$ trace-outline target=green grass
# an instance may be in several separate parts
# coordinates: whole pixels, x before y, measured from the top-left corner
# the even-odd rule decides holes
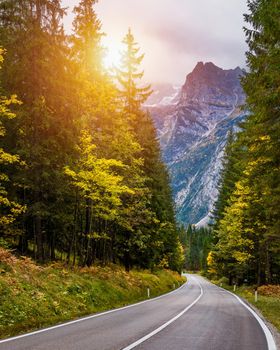
[[[7,250],[0,248],[0,338],[6,337],[58,323],[93,313],[127,305],[147,298],[147,287],[150,287],[151,297],[153,297],[172,290],[174,285],[182,284],[184,280],[179,274],[166,270],[161,270],[154,272],[133,270],[128,273],[120,267],[113,265],[105,267],[96,266],[89,268],[71,270],[58,263],[43,267],[35,265],[30,259],[26,258],[19,259],[10,254]]]
[[[280,296],[279,291],[275,292],[274,290],[280,288],[275,286],[265,286],[259,287],[258,292],[258,299],[255,303],[255,294],[253,286],[241,286],[237,287],[235,293],[233,290],[233,286],[229,286],[223,279],[222,283],[222,287],[238,295],[246,300],[251,304],[261,311],[264,317],[270,322],[280,331]],[[211,281],[216,284],[220,286],[220,281]]]

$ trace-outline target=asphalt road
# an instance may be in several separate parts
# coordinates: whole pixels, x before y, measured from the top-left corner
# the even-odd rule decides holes
[[[276,350],[270,333],[265,334],[268,330],[262,327],[252,313],[235,297],[222,289],[215,286],[198,276],[188,275],[188,282],[179,289],[170,294],[125,308],[93,316],[73,322],[26,335],[9,339],[8,341],[0,341],[0,350],[110,350],[131,349],[152,350],[270,350]]]

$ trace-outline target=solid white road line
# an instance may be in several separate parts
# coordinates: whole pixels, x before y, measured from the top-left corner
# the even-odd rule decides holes
[[[185,286],[187,282],[185,282],[182,286],[172,291],[159,296],[154,298],[149,299],[136,303],[122,307],[107,311],[101,313],[95,314],[64,323],[49,327],[45,328],[35,331],[27,333],[17,336],[1,340],[0,339],[0,344],[16,340],[22,338],[31,336],[49,331],[59,328],[65,327],[70,325],[88,320],[119,311],[138,306],[139,305],[150,302],[170,295],[177,292],[179,290]]]
[[[129,350],[134,348],[140,344],[144,342],[153,336],[161,331],[179,318],[184,314],[193,306],[197,303],[202,296],[203,294],[203,290],[201,285],[198,280],[195,279],[197,278],[191,277],[199,284],[200,290],[200,295],[189,305],[178,314],[174,317],[150,333],[143,337],[126,347],[121,350]]]
[[[236,298],[251,314],[255,317],[262,329],[265,335],[267,341],[268,349],[269,350],[277,350],[276,344],[272,335],[269,329],[264,322],[254,310],[245,303],[244,303],[240,297],[233,293],[223,288],[222,289]]]

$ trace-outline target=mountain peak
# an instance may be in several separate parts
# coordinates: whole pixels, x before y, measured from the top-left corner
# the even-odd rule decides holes
[[[215,65],[214,63],[210,62],[202,63],[204,62],[198,62],[192,72],[187,75],[186,77],[186,81],[185,86],[189,79],[190,80],[204,78],[204,79],[208,78],[209,79],[215,79],[219,78],[219,80],[238,79],[240,75],[244,74],[240,67],[236,67],[235,69],[223,69]]]
[[[236,93],[239,95],[243,94],[240,84],[240,77],[244,74],[240,67],[236,67],[235,69],[231,69],[225,70],[215,65],[214,63],[210,62],[202,63],[204,62],[198,62],[192,72],[187,75],[185,83],[182,88],[182,96],[181,101],[199,100],[203,97],[207,96],[208,100],[215,100],[222,94],[225,98],[230,97]]]
[[[212,68],[221,69],[221,68],[217,66],[212,62],[205,62],[205,63],[201,61],[197,63],[197,66],[200,66],[206,68]]]
[[[228,72],[229,71],[241,71],[242,73],[242,69],[238,66],[234,69],[224,69],[219,67],[212,62],[208,62],[198,61],[194,69],[193,68],[193,72],[196,71],[203,71],[201,70],[207,71],[207,70]]]
[[[244,119],[244,113],[240,111],[240,107],[244,102],[245,96],[240,83],[240,76],[245,73],[238,67],[231,69],[225,70],[210,62],[198,62],[192,72],[187,75],[185,83],[181,90],[179,102],[172,107],[168,106],[152,111],[157,128],[164,159],[170,171],[173,192],[176,204],[177,218],[183,223],[196,223],[200,226],[206,223],[217,196],[217,186],[222,163],[222,159],[228,131],[236,127],[240,121]]]
[[[211,62],[205,62],[199,61],[201,62],[198,62],[193,70],[190,74],[205,71],[219,71],[223,69],[221,68],[220,68],[213,63]]]

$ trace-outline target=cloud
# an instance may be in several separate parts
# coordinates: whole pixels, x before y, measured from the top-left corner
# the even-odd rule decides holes
[[[238,65],[244,68],[246,47],[244,34],[242,29],[243,23],[243,14],[246,10],[246,0],[134,0],[100,0],[96,7],[97,13],[103,24],[103,29],[108,35],[108,40],[121,41],[129,26],[133,30],[136,39],[145,55],[144,66],[146,78],[151,81],[167,81],[177,83],[182,81],[187,73],[192,70],[197,61],[212,61],[223,68],[233,68]],[[78,0],[63,0],[69,7],[77,4]]]
[[[168,27],[158,27],[149,31],[150,35],[163,44],[173,55],[178,54],[199,55],[202,57],[209,55],[223,55],[238,56],[239,51],[244,51],[246,45],[237,38],[220,37],[209,31],[207,35],[201,31],[195,31],[190,27],[185,26],[180,28],[178,27],[166,26]]]

